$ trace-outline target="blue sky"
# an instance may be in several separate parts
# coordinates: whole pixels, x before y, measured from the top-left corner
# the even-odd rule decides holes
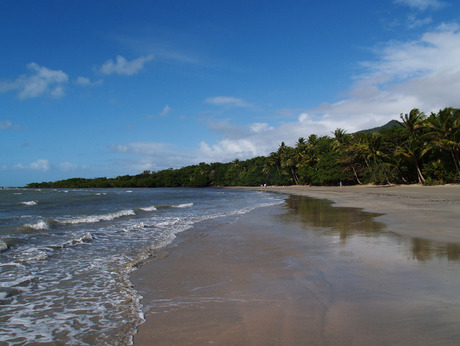
[[[338,127],[350,132],[381,125],[416,107],[428,114],[448,106],[460,107],[460,3],[454,0],[310,1],[136,1],[106,0],[96,1],[0,0],[0,186],[21,186],[29,183],[77,177],[115,176],[184,166],[201,162],[224,162],[268,154],[277,149],[282,140],[291,145],[300,137],[307,137],[311,134],[328,135]]]

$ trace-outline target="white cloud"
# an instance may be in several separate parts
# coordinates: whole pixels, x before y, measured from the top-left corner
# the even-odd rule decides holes
[[[161,117],[164,117],[168,115],[172,110],[173,109],[168,106],[170,105],[166,105],[163,109],[161,113],[160,114]]]
[[[394,2],[397,4],[405,5],[418,10],[425,10],[429,8],[436,9],[442,8],[446,4],[442,1],[438,0],[395,0]]]
[[[420,19],[413,15],[409,15],[408,18],[407,22],[407,26],[411,29],[412,29],[425,26],[431,23],[432,22],[432,18],[431,17],[427,17],[422,19]]]
[[[257,133],[266,131],[273,130],[274,128],[269,126],[267,123],[253,123],[250,127],[251,132]]]
[[[26,75],[22,75],[14,81],[8,81],[0,82],[0,92],[6,92],[14,90],[18,90],[18,98],[23,99],[32,98],[47,94],[57,98],[64,96],[64,91],[63,86],[68,80],[67,74],[60,70],[51,70],[32,62],[27,65],[28,70],[30,70],[30,73]]]
[[[242,99],[233,97],[223,96],[216,96],[218,97],[207,98],[204,103],[207,103],[220,106],[224,106],[243,107],[249,107],[252,105]]]
[[[44,159],[39,159],[27,165],[25,165],[21,163],[16,164],[11,167],[12,169],[29,170],[36,170],[45,172],[49,170],[50,168],[50,164],[48,160]]]
[[[98,86],[102,85],[103,81],[102,79],[92,82],[91,81],[89,78],[80,76],[76,79],[75,83],[81,86]]]
[[[25,167],[22,163],[18,163],[18,164],[12,166],[13,169],[26,169],[26,165]]]
[[[48,160],[42,159],[40,159],[36,161],[31,163],[29,166],[30,169],[35,170],[43,171],[45,172],[49,170],[50,169],[50,165]]]
[[[102,66],[100,70],[103,74],[110,75],[112,74],[127,75],[129,76],[137,73],[144,68],[144,65],[148,62],[152,61],[154,59],[154,55],[149,55],[144,57],[140,57],[136,59],[130,61],[126,60],[123,56],[118,55],[115,62],[111,59],[106,61]]]

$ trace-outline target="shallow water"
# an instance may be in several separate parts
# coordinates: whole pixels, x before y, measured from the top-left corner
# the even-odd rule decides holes
[[[2,189],[0,193],[0,342],[11,344],[51,343],[56,344],[129,344],[137,326],[144,320],[138,293],[133,290],[128,274],[156,251],[169,244],[175,239],[176,235],[205,220],[211,223],[230,222],[239,216],[257,207],[281,203],[283,197],[252,191],[209,189],[83,189],[76,190],[57,189]]]

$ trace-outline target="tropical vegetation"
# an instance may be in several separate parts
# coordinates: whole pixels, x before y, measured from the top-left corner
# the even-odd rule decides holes
[[[224,186],[257,186],[261,184],[278,185],[310,184],[317,185],[357,184],[409,184],[414,183],[429,184],[460,183],[460,109],[448,107],[428,116],[414,108],[407,114],[400,114],[400,121],[393,121],[383,127],[349,134],[343,129],[337,129],[329,136],[318,136],[313,134],[306,138],[298,138],[294,146],[289,146],[282,142],[277,150],[266,157],[262,156],[242,161],[237,159],[228,163],[202,163],[177,169],[168,169],[155,172],[145,171],[137,175],[127,175],[114,178],[97,178],[91,179],[75,178],[53,182],[31,183],[28,187],[76,188],[81,187],[201,187]]]

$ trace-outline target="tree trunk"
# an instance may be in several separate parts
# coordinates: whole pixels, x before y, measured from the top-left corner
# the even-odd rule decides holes
[[[358,184],[362,185],[362,183],[359,179],[358,175],[354,166],[353,164],[352,166],[352,170],[353,168],[354,175],[358,183]]]
[[[418,164],[418,162],[415,162],[417,170],[419,183],[425,183],[425,179],[422,173]]]

